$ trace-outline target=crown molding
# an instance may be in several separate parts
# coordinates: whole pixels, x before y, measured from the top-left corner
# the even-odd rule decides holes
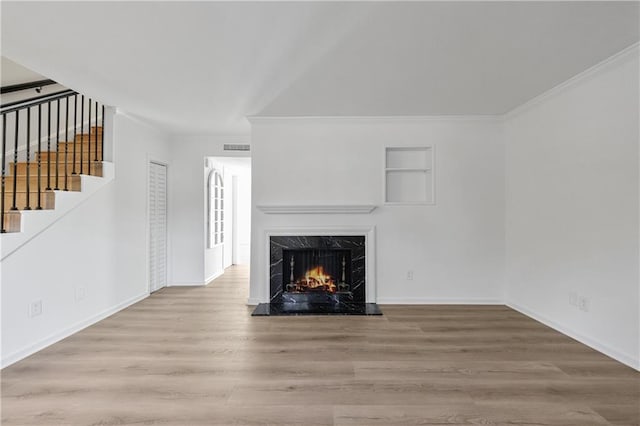
[[[628,47],[585,70],[517,107],[508,112],[503,115],[504,120],[511,119],[525,112],[530,109],[584,81],[589,79],[621,63],[630,59],[635,55],[637,56],[640,52],[640,42],[636,42]]]
[[[223,133],[193,133],[189,134],[174,134],[171,136],[172,140],[178,139],[182,143],[208,143],[212,142],[219,143],[236,143],[251,144],[251,137],[249,134]]]
[[[291,121],[290,122],[306,123],[321,122],[338,123],[357,122],[366,124],[387,123],[429,122],[474,121],[493,122],[502,120],[502,115],[426,115],[422,116],[252,116],[246,117],[251,124],[260,124]]]
[[[374,205],[257,205],[256,207],[261,211],[267,214],[369,214],[378,206]]]

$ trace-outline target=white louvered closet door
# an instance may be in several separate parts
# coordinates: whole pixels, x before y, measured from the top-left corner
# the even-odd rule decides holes
[[[150,263],[150,291],[152,292],[166,286],[167,276],[166,268],[167,262],[167,166],[160,164],[151,162],[149,169],[149,201]]]

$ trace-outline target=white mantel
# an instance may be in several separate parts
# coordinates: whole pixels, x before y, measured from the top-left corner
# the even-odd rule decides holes
[[[367,303],[376,303],[377,299],[376,270],[375,259],[376,261],[376,245],[375,238],[376,230],[375,226],[340,226],[322,227],[307,226],[303,227],[272,227],[264,230],[262,245],[264,249],[262,260],[260,267],[263,277],[260,288],[260,296],[248,298],[248,305],[256,305],[259,303],[265,303],[269,301],[270,269],[269,271],[270,259],[270,236],[298,236],[305,235],[320,236],[343,235],[356,235],[365,237],[365,290]]]

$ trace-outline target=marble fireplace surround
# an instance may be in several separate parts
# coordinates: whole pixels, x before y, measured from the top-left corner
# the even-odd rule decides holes
[[[265,239],[266,245],[265,250],[266,256],[265,263],[266,267],[263,293],[265,302],[269,302],[272,296],[271,279],[272,272],[271,257],[271,237],[301,237],[305,236],[334,237],[346,237],[355,236],[364,237],[364,251],[365,261],[364,270],[365,292],[365,303],[376,303],[375,260],[375,227],[337,227],[333,226],[330,228],[326,227],[285,228],[269,229],[265,231]]]

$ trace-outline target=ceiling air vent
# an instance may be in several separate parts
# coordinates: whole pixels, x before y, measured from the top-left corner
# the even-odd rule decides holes
[[[227,151],[250,151],[250,145],[248,144],[224,144],[224,150]]]

